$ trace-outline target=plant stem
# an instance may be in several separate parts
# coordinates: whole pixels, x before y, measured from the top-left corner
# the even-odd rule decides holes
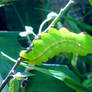
[[[1,91],[5,86],[10,79],[11,79],[13,74],[14,74],[14,72],[19,64],[20,64],[21,60],[21,59],[20,57],[12,68],[11,70],[5,79],[5,81],[4,79],[0,87],[0,92],[1,92]]]
[[[43,32],[45,33],[46,32],[53,26],[58,22],[62,15],[64,15],[67,10],[71,7],[74,2],[73,0],[70,0],[64,8],[60,10],[59,14],[57,16],[52,22]],[[37,36],[38,37],[34,39],[38,39],[40,37],[43,25],[49,20],[45,20],[41,25],[39,30],[40,30]],[[31,43],[28,50],[26,51],[28,52],[32,49],[30,49],[33,45],[33,43]]]
[[[71,7],[74,2],[73,0],[70,0],[64,8],[60,10],[59,14],[57,16],[47,28],[44,32],[48,31],[48,30],[58,22],[62,15],[64,15],[67,10]]]
[[[69,9],[74,2],[73,0],[70,0],[66,6],[62,9],[60,11],[58,15],[53,21],[47,28],[44,32],[48,31],[51,27],[55,25],[63,14]],[[7,83],[11,78],[14,73],[14,72],[20,63],[22,59],[21,57],[20,57],[12,68],[11,70],[5,79],[2,83],[0,87],[0,92],[1,92],[3,88],[4,88]],[[15,10],[19,18],[22,25],[23,26],[24,25],[21,19],[21,18],[17,12],[16,8],[13,6],[13,7]],[[33,43],[29,46],[32,47]],[[29,50],[28,48],[27,53]]]
[[[39,31],[38,35],[39,34],[41,34],[42,29],[45,23],[46,23],[52,19],[48,19],[48,18],[44,20],[40,26]]]
[[[3,52],[1,50],[1,53],[2,55],[15,63],[18,61],[14,59]],[[20,62],[20,66],[21,65],[27,68],[27,64],[22,62]]]
[[[71,63],[73,67],[73,68],[79,77],[81,77],[80,71],[78,70],[77,65],[78,54],[73,54],[72,60]]]

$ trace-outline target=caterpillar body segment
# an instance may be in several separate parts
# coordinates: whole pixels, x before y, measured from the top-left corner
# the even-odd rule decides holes
[[[49,60],[47,59],[49,59],[60,53],[64,52],[67,53],[76,53],[82,56],[84,56],[88,54],[91,54],[92,52],[92,37],[86,34],[82,33],[78,34],[71,32],[67,31],[69,30],[65,28],[61,28],[59,31],[54,28],[50,28],[52,29],[48,30],[48,33],[43,33],[41,34],[41,38],[37,40],[34,40],[33,42],[34,46],[33,44],[33,48],[30,52],[26,53],[25,52],[27,51],[24,51],[20,52],[20,56],[26,59],[25,63],[26,62],[32,64],[39,65],[43,63],[41,62],[45,62]]]

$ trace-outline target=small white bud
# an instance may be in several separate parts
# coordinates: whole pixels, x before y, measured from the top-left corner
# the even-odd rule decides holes
[[[27,35],[27,33],[25,32],[21,32],[18,34],[22,37],[26,37]]]
[[[27,33],[33,33],[33,28],[30,26],[25,26],[25,29]]]
[[[27,31],[21,32],[18,34],[22,37],[25,37],[30,34],[34,34],[33,29],[31,26],[25,26],[25,30]]]
[[[47,19],[53,19],[58,16],[57,15],[55,12],[54,12],[52,12],[47,15]]]

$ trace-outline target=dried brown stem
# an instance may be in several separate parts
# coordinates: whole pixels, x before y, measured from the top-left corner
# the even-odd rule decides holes
[[[21,58],[18,58],[17,62],[15,64],[12,68],[11,70],[5,79],[5,81],[4,79],[0,87],[0,92],[2,91],[2,90],[10,79],[11,79],[13,74],[14,74],[14,72],[20,63],[21,62]]]

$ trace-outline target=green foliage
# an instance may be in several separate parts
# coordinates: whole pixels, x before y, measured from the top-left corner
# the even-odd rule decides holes
[[[6,3],[14,1],[17,1],[15,0],[1,0],[0,3]]]
[[[72,76],[74,78],[79,81],[78,77],[75,76],[72,72],[68,70],[66,66],[55,66],[57,65],[53,66],[46,66],[44,65],[40,67],[33,67],[33,69],[36,69],[31,72],[34,73],[34,76],[30,77],[28,81],[29,82],[27,88],[27,92],[31,92],[29,91],[34,92],[34,91],[37,92],[61,92],[61,90],[64,92],[68,92],[66,91],[71,92],[76,92],[74,90],[67,86],[64,82],[59,80],[56,78],[51,74],[51,76],[49,76],[50,72],[49,74],[48,68],[50,70],[55,70],[64,72],[68,75]]]
[[[9,85],[9,92],[18,92],[19,88],[19,81],[15,78],[14,78],[10,80]]]
[[[65,84],[73,89],[77,90],[75,91],[84,92],[91,92],[92,90],[89,89],[81,85],[83,84],[80,83],[80,79],[71,71],[70,71],[68,67],[64,66],[60,66],[62,65],[58,66],[47,66],[37,67],[33,67],[34,69],[48,75],[53,77],[61,81],[62,82],[66,83]]]
[[[0,0],[0,7],[1,7],[5,6],[10,5],[15,1],[17,0]]]
[[[55,28],[51,28],[47,33],[42,33],[40,38],[38,40],[34,40],[33,43],[33,47],[31,51],[25,54],[26,50],[21,52],[20,55],[24,61],[25,62],[29,63],[28,64],[21,62],[23,63],[19,63],[23,66],[22,68],[21,66],[17,69],[18,72],[12,76],[14,77],[14,78],[10,80],[9,84],[10,84],[9,88],[9,92],[22,92],[19,88],[20,87],[19,82],[18,80],[22,80],[26,77],[28,77],[28,85],[24,85],[24,90],[25,88],[26,92],[62,92],[92,92],[92,88],[91,90],[92,84],[92,72],[90,72],[88,73],[85,61],[91,65],[92,65],[92,56],[90,55],[86,56],[87,54],[92,54],[92,47],[91,49],[92,43],[92,37],[84,33],[81,33],[81,30],[77,27],[79,26],[83,28],[84,29],[92,31],[92,27],[84,23],[78,21],[74,19],[70,16],[66,16],[65,19],[67,19],[72,29],[75,33],[71,32],[70,32],[65,28],[61,28],[61,30],[56,30]],[[18,58],[20,50],[22,49],[17,41],[18,32],[13,32],[7,33],[9,32],[2,33],[1,31],[0,36],[0,51],[2,51],[10,56],[14,58]],[[49,59],[63,52],[67,53],[67,56],[66,54],[67,59],[66,60],[64,56],[64,63],[65,64],[67,65],[56,65],[50,64],[52,65],[46,64],[41,65],[43,66],[32,66],[31,64],[39,65],[49,60]],[[10,70],[13,64],[12,62],[11,62],[7,59],[4,56],[0,55],[0,68],[1,66],[0,72],[2,76],[0,78],[1,79],[3,80],[6,76]],[[30,19],[29,15],[30,15],[28,12],[24,15],[22,15],[27,17],[25,18],[26,22],[23,22],[20,15],[19,15],[15,4],[13,7],[20,21],[22,26],[24,27],[25,24],[30,24]],[[25,5],[23,8],[26,11],[30,10],[29,9],[29,7],[28,7],[24,4],[27,3],[26,0],[21,4]],[[24,67],[27,67],[27,72],[22,73],[20,73],[24,71]],[[79,58],[78,55],[83,56],[85,56],[86,57]],[[2,3],[6,3],[6,0],[2,0]],[[73,55],[73,57],[70,56],[70,53],[74,54]],[[54,60],[53,61],[54,63],[58,63]],[[58,59],[59,62],[63,62],[63,60],[59,61]],[[79,32],[80,34],[75,34]],[[57,25],[58,27],[59,29],[59,25]],[[69,63],[65,63],[66,61]],[[78,62],[77,60],[78,58]]]
[[[90,5],[92,5],[92,0],[89,0]]]
[[[84,87],[85,86],[87,88],[92,87],[92,78],[88,79],[83,81],[85,82],[82,83]]]
[[[80,33],[81,31],[76,24],[76,23],[71,20],[67,19],[67,21],[68,21],[70,26],[72,29],[74,33]],[[67,16],[72,19],[74,19],[70,16]]]
[[[50,76],[44,73],[40,72],[37,70],[38,71],[34,70],[31,72],[34,73],[34,76],[33,76],[28,79],[28,83],[26,91],[29,92],[35,92],[33,91],[38,92],[61,92],[61,90],[64,92],[68,92],[66,91],[71,92],[76,92],[74,90],[67,86],[64,82],[60,81],[52,76]],[[53,68],[57,68],[55,67],[57,66],[53,67]],[[49,68],[51,67],[46,67]],[[59,66],[58,69],[60,68]],[[43,72],[45,72],[44,70]]]
[[[32,26],[34,29],[37,34],[37,32],[39,27],[41,23],[42,19],[41,14],[42,16],[42,11],[39,11],[34,8],[42,8],[42,6],[40,0],[32,0],[34,1],[28,0],[15,0],[17,1],[13,3],[12,1],[9,6],[6,7],[6,5],[4,8],[6,20],[6,22],[8,30],[13,31],[23,31],[24,30],[24,26],[27,25],[32,25]],[[37,23],[39,24],[36,24]]]
[[[72,21],[73,23],[86,30],[92,31],[92,26],[89,25],[85,23],[74,19],[69,15],[67,16],[63,16],[64,19]]]
[[[17,54],[21,51],[20,50],[24,49],[22,48],[21,47],[18,42],[17,39],[19,32],[0,32],[0,69],[1,67],[0,72],[2,79],[3,81],[7,75],[14,64],[14,63],[10,61],[10,60],[6,58],[2,55],[1,56],[1,51],[2,51],[12,57],[16,59],[20,56]],[[16,71],[20,71],[20,72],[24,71],[24,67],[20,66],[19,66]],[[8,84],[7,85],[2,91],[3,92],[7,92],[7,91],[3,91],[7,88],[8,91]]]

